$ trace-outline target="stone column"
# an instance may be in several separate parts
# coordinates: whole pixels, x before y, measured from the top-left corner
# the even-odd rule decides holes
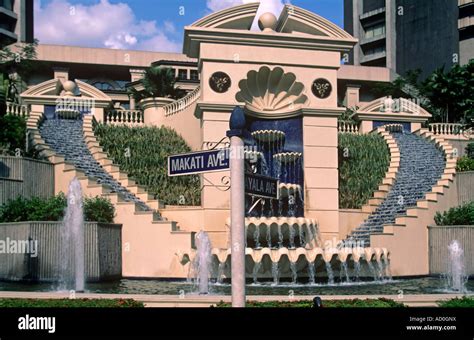
[[[348,84],[346,89],[345,102],[345,106],[349,108],[353,108],[357,106],[358,106],[360,99],[359,100],[360,85],[354,85]]]

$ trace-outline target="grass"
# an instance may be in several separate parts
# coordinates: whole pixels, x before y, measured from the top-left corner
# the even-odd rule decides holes
[[[136,301],[132,299],[25,299],[9,298],[3,299],[0,299],[0,308],[144,308],[144,303]]]
[[[344,133],[340,133],[338,137],[339,141],[339,196],[340,208],[345,209],[360,209],[373,195],[384,178],[390,162],[390,155],[388,147],[383,137],[377,134],[360,135]]]
[[[377,299],[367,299],[363,300],[359,299],[337,300],[326,300],[322,302],[323,307],[334,308],[359,308],[363,307],[367,308],[398,308],[405,307],[404,305],[393,300],[381,298]],[[313,300],[298,300],[296,301],[267,301],[263,302],[247,301],[246,307],[255,308],[313,308]],[[221,301],[214,307],[223,308],[230,307],[232,304]]]

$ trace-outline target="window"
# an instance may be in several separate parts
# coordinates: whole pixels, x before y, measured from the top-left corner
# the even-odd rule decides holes
[[[110,83],[106,82],[97,82],[93,84],[93,86],[100,90],[114,90],[114,88]]]
[[[186,80],[187,78],[187,70],[185,69],[179,69],[178,72],[178,79],[181,80]]]
[[[373,26],[367,27],[365,30],[365,38],[369,39],[374,37],[381,36],[384,34],[385,34],[385,25],[383,22],[382,24],[378,24]]]
[[[190,73],[190,79],[193,80],[199,80],[199,74],[197,70],[191,70]]]
[[[365,53],[368,57],[368,55],[372,55],[385,52],[385,46],[379,46],[381,47],[377,47],[369,49],[366,50]]]
[[[0,0],[0,7],[3,7],[8,10],[13,11],[14,5],[14,4],[13,0]]]

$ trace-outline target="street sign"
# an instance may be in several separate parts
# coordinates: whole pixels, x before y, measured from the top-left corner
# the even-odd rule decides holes
[[[224,149],[219,149],[174,155],[168,157],[168,176],[179,176],[196,174],[229,170],[230,166],[229,157],[229,149],[223,148]]]
[[[254,174],[245,173],[245,194],[266,198],[275,199],[279,199],[279,180],[275,178]]]

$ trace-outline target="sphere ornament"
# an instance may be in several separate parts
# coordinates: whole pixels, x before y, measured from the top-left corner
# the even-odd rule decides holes
[[[259,18],[258,23],[260,29],[265,32],[274,31],[277,25],[277,20],[276,16],[272,13],[271,12],[267,12],[262,14]]]
[[[77,84],[73,81],[69,80],[66,80],[62,85],[65,92],[64,95],[70,96],[74,96],[77,88]]]

